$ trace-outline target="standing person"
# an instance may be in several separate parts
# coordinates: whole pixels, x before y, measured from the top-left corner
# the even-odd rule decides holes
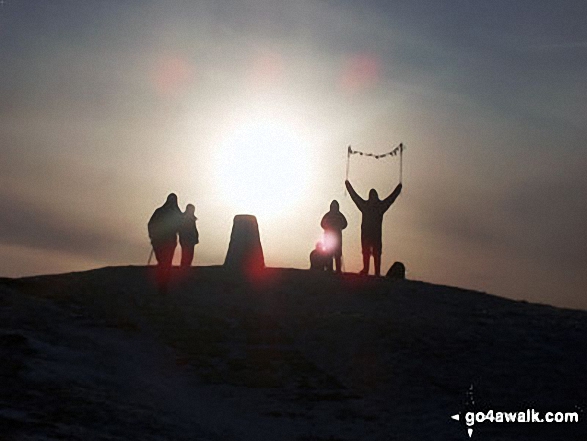
[[[330,205],[330,211],[324,215],[321,221],[321,226],[325,232],[325,244],[330,255],[329,264],[330,271],[332,271],[332,259],[334,259],[336,266],[336,273],[339,274],[343,271],[341,269],[342,247],[342,230],[346,228],[348,224],[346,218],[339,210],[339,203],[335,200],[333,200]]]
[[[179,240],[182,252],[181,263],[181,267],[190,267],[192,263],[194,255],[194,246],[199,243],[199,234],[196,225],[195,207],[191,204],[188,204],[182,217],[182,221],[179,228]]]
[[[178,206],[177,197],[174,193],[168,195],[165,203],[160,207],[155,210],[148,223],[148,230],[149,236],[158,265],[158,281],[160,292],[166,292],[171,270],[173,257],[177,243],[177,234],[182,217],[182,213]]]
[[[387,198],[380,200],[375,189],[371,189],[369,193],[369,200],[364,200],[358,195],[348,180],[344,183],[353,201],[357,207],[362,213],[361,234],[361,240],[363,259],[363,268],[359,274],[369,274],[370,256],[373,254],[375,270],[375,275],[380,276],[382,245],[382,228],[383,216],[399,195],[402,189],[401,182]]]

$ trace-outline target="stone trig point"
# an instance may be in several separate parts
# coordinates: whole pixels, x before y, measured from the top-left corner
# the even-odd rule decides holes
[[[265,267],[264,256],[262,248],[257,220],[255,216],[251,215],[236,215],[234,218],[230,241],[224,264],[224,267],[240,272],[252,275],[261,270]]]

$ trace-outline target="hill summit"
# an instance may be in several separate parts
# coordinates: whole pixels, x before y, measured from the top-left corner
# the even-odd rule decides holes
[[[473,428],[472,439],[515,440],[587,439],[586,423],[587,312],[513,301],[479,292],[407,280],[398,281],[347,274],[340,276],[303,270],[268,268],[253,280],[247,280],[221,267],[175,268],[169,292],[161,296],[155,287],[152,267],[112,267],[77,273],[0,280],[0,350],[1,354],[0,423],[3,439],[280,440],[377,440],[470,439],[466,429]],[[466,412],[527,411],[577,412],[579,423],[479,423],[466,427]]]

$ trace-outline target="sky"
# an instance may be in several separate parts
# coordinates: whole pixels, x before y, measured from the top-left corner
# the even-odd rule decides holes
[[[145,265],[150,249],[145,224],[170,191],[178,194],[181,209],[189,202],[195,204],[201,243],[196,248],[195,265],[223,264],[234,214],[257,214],[267,266],[308,268],[308,255],[321,236],[320,219],[335,198],[349,221],[343,240],[345,270],[360,270],[360,214],[344,190],[347,147],[382,154],[403,141],[403,191],[384,219],[382,269],[402,260],[411,279],[475,289],[506,297],[573,308],[587,308],[587,81],[587,4],[583,1],[500,0],[426,1],[341,0],[139,1],[6,0],[0,7],[0,276],[12,277],[88,269],[108,265]],[[377,160],[352,156],[349,179],[364,198],[371,187],[386,197],[400,181],[398,157]]]

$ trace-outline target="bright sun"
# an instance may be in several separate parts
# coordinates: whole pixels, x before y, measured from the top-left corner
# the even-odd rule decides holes
[[[309,178],[309,166],[308,147],[298,135],[287,125],[278,121],[261,120],[243,124],[226,136],[218,152],[216,167],[218,184],[222,199],[233,209],[240,213],[247,213],[266,218],[275,218],[294,208],[301,200],[305,194]]]

